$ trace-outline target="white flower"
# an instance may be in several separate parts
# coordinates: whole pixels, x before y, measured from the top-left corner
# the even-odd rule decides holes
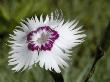
[[[39,21],[36,15],[35,18],[28,19],[25,21],[21,22],[21,26],[16,26],[18,27],[14,30],[14,34],[10,34],[10,39],[9,44],[10,42],[11,51],[8,53],[10,54],[9,59],[9,65],[14,65],[14,69],[13,67],[12,70],[18,71],[21,70],[25,70],[26,68],[30,69],[33,65],[38,63],[43,69],[43,66],[46,70],[50,70],[50,71],[54,70],[58,73],[62,71],[61,70],[60,68],[68,67],[68,63],[66,62],[69,60],[70,48],[71,50],[73,46],[74,47],[84,41],[83,39],[85,36],[85,35],[81,29],[83,27],[78,27],[77,24],[79,23],[75,21],[76,20],[72,21],[64,22],[64,20],[60,15],[59,13],[55,12],[56,13],[51,13],[51,15],[49,16],[47,15],[44,21],[42,16],[41,14],[40,19]],[[77,26],[77,29],[76,27]]]

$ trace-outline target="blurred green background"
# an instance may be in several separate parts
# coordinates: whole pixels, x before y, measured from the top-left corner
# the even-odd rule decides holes
[[[45,14],[43,15],[50,14],[50,12],[57,10],[55,9],[60,9],[63,11],[65,20],[71,20],[75,18],[78,20],[79,20],[80,25],[84,25],[84,29],[86,30],[87,37],[86,41],[82,44],[73,49],[72,57],[72,61],[69,68],[66,68],[62,73],[64,77],[65,82],[82,82],[82,79],[84,79],[84,75],[88,72],[88,68],[89,68],[93,60],[94,53],[96,48],[96,46],[99,42],[105,29],[106,29],[107,25],[110,20],[110,0],[0,0],[0,82],[54,82],[49,72],[42,69],[38,66],[37,67],[33,67],[31,70],[27,70],[23,72],[20,72],[16,73],[13,71],[11,71],[11,67],[9,66],[8,65],[8,55],[9,47],[7,46],[7,42],[9,35],[10,32],[11,34],[16,25],[20,25],[19,23],[22,19],[26,19],[28,17],[35,16],[35,14],[39,17],[41,13]],[[97,64],[95,73],[89,81],[90,82],[110,82],[110,49],[109,49]]]

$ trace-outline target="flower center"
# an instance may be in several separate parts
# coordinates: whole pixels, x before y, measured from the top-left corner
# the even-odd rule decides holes
[[[43,26],[45,27],[39,27],[39,28],[35,30],[30,32],[27,36],[28,49],[32,51],[36,51],[34,50],[40,51],[45,50],[43,51],[50,50],[51,50],[56,39],[58,39],[59,35],[60,34],[56,33],[58,32],[52,29],[48,26]]]

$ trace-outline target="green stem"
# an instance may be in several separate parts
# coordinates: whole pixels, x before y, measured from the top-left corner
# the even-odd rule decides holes
[[[64,82],[64,81],[63,77],[61,73],[56,73],[55,71],[53,72],[50,71],[51,74],[55,82]]]
[[[104,54],[105,50],[106,52],[110,46],[110,22],[107,27],[101,40],[100,39],[100,43],[99,46],[97,46],[94,59],[93,63],[88,73],[87,74],[85,80],[84,78],[84,82],[88,82],[92,75],[93,75],[95,68],[95,67],[97,63],[101,58]]]

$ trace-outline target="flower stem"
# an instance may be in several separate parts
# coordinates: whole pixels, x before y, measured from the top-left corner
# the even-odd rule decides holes
[[[103,56],[105,51],[107,51],[110,46],[110,21],[105,31],[101,40],[100,41],[99,46],[97,46],[95,54],[94,60],[91,67],[84,80],[84,82],[88,82],[92,75],[93,75],[95,68],[95,67],[97,63],[102,57]]]
[[[63,77],[61,73],[56,73],[55,71],[53,72],[50,71],[51,74],[55,82],[64,82],[64,81]]]

